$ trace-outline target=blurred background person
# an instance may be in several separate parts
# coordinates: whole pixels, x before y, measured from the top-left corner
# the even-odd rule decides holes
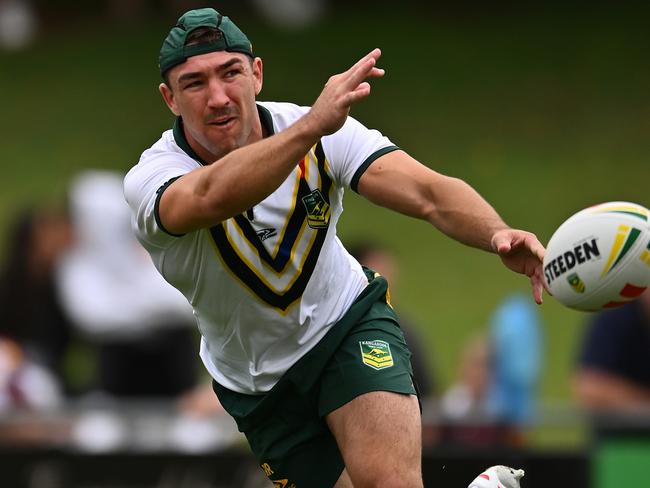
[[[467,340],[462,350],[457,371],[457,378],[443,394],[440,404],[440,442],[447,446],[454,446],[476,448],[490,448],[507,444],[504,425],[492,412],[489,407],[489,396],[494,374],[493,367],[493,357],[489,339],[487,335],[475,335]]]
[[[19,213],[7,235],[5,257],[0,273],[0,335],[4,337],[5,371],[12,371],[21,378],[20,372],[37,371],[43,383],[53,383],[49,389],[70,393],[73,388],[66,373],[66,357],[75,335],[71,321],[60,303],[55,282],[55,270],[61,258],[73,244],[71,227],[66,211],[52,207],[48,209],[28,208]],[[20,394],[26,399],[31,393],[24,391]],[[38,387],[33,394],[38,395]]]
[[[478,418],[486,418],[488,414],[487,394],[491,379],[491,358],[489,344],[487,338],[478,334],[467,341],[462,351],[456,381],[447,389],[442,397],[440,406],[442,415],[446,418],[455,420],[462,419],[468,420]]]
[[[574,390],[580,405],[591,410],[618,412],[636,412],[650,414],[650,302],[650,290],[646,290],[639,299],[618,308],[600,312],[591,316],[586,328],[579,353],[574,381]]]
[[[490,343],[492,358],[492,373],[488,401],[488,408],[492,416],[508,427],[510,435],[508,441],[513,444],[524,443],[526,430],[531,426],[535,418],[538,401],[538,389],[542,371],[543,341],[541,320],[537,306],[524,294],[513,294],[504,298],[493,313],[490,324]]]
[[[506,297],[496,308],[492,315],[486,336],[481,335],[470,338],[463,349],[459,366],[458,380],[444,394],[441,404],[441,413],[443,421],[442,440],[448,443],[479,447],[491,447],[497,445],[520,445],[524,443],[526,429],[533,422],[537,403],[538,387],[541,371],[542,343],[540,319],[535,305],[527,296],[515,294]]]
[[[108,171],[87,171],[80,174],[72,181],[70,189],[70,211],[76,237],[75,244],[62,259],[58,272],[58,283],[64,307],[79,329],[98,347],[98,390],[120,398],[171,398],[191,390],[197,383],[198,340],[195,334],[191,310],[185,298],[165,281],[156,270],[148,255],[136,240],[131,230],[129,211],[122,193],[122,174]]]
[[[12,339],[0,336],[0,412],[5,411],[30,410],[34,411],[51,409],[61,405],[64,398],[59,382],[50,370],[25,355],[24,349]]]

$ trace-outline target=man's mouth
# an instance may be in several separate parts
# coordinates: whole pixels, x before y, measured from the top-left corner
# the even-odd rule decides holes
[[[228,125],[233,121],[236,119],[233,117],[224,117],[222,118],[216,119],[209,122],[209,125],[214,125],[220,127],[224,127]]]

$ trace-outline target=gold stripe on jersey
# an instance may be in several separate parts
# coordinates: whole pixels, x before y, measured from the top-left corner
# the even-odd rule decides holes
[[[259,239],[249,220],[245,219],[241,216],[234,217],[243,235],[256,249],[261,259],[273,268],[274,273],[283,272],[290,260],[291,255],[295,254],[295,250],[291,251],[297,239],[296,230],[301,220],[301,216],[300,211],[302,208],[298,203],[297,193],[300,189],[301,185],[309,185],[309,169],[311,156],[316,150],[318,144],[312,148],[296,167],[296,185],[294,188],[293,204],[291,209],[288,213],[280,236],[277,238],[276,245],[272,254],[269,253]],[[287,236],[287,229],[292,229],[291,235]],[[317,174],[319,177],[319,188],[320,186],[320,169]],[[302,189],[308,192],[308,186]],[[296,212],[296,206],[299,206],[299,212]],[[314,164],[318,164],[316,160]]]
[[[271,256],[259,238],[255,230],[249,221],[241,215],[232,218],[238,225],[242,232],[242,237],[249,242],[250,245],[254,247],[261,260],[266,262],[270,266],[277,272],[283,272],[289,262],[294,246],[299,243],[298,238],[305,211],[304,206],[297,203],[304,199],[309,193],[309,187],[306,181],[301,178],[298,182],[298,191],[296,195],[292,200],[292,211],[288,212],[288,219],[285,232],[276,255]]]
[[[301,271],[308,254],[308,250],[312,247],[317,234],[313,232],[298,265],[295,270],[294,275],[282,289],[270,283],[266,276],[267,274],[272,273],[276,278],[280,278],[287,274],[284,270],[279,272],[274,269],[264,260],[260,258],[260,263],[264,269],[263,271],[246,257],[246,253],[242,252],[226,226],[225,232],[229,242],[239,257],[253,270],[263,283],[275,292],[281,294],[286,292],[296,280]],[[304,220],[295,243],[299,244],[305,229],[310,228]],[[292,246],[292,249],[288,263],[294,261],[299,245]],[[255,252],[256,250],[247,239],[244,240],[250,251]],[[241,229],[235,222],[235,226],[241,236]]]
[[[281,231],[278,236],[277,241],[272,254],[274,258],[277,256],[282,242],[286,233],[289,223],[291,216],[295,210],[297,199],[298,192],[300,187],[301,176],[299,168],[296,172],[295,183],[293,194],[293,202],[291,210],[288,214]]]
[[[309,241],[306,245],[299,263],[295,263],[300,244],[306,237],[305,233],[308,226],[308,214],[305,200],[316,192],[328,208],[332,180],[326,169],[327,163],[320,140],[309,152],[301,165],[305,171],[298,170],[299,177],[287,215],[282,235],[278,240],[273,256],[269,254],[249,222],[243,215],[231,218],[232,224],[245,242],[249,252],[256,251],[264,269],[258,269],[245,254],[246,249],[242,249],[229,234],[227,223],[224,222],[210,229],[210,234],[225,268],[241,283],[256,296],[285,314],[290,305],[300,299],[314,270],[329,227],[329,220],[322,223],[322,227],[317,228],[309,227]],[[280,276],[288,272],[287,266],[290,262],[295,272],[283,290],[277,290],[269,281],[265,275],[271,270],[275,276]],[[315,157],[318,174],[318,187],[312,190],[307,179],[312,153]]]
[[[211,243],[218,257],[226,271],[235,281],[239,282],[242,287],[251,291],[254,298],[264,304],[269,305],[268,300],[262,295],[254,291],[240,275],[232,270],[229,265],[220,249],[214,234],[216,230],[214,227],[206,230],[211,238]],[[289,313],[291,307],[299,302],[297,300],[288,304],[286,308],[274,307],[279,314],[284,316]]]
[[[234,226],[238,233],[248,245],[251,251],[258,254],[263,265],[270,271],[278,277],[286,270],[286,266],[292,261],[296,246],[292,246],[292,250],[287,260],[280,266],[278,259],[278,254],[287,234],[287,230],[294,214],[296,210],[296,204],[301,182],[299,169],[296,173],[295,182],[292,199],[292,207],[288,213],[272,253],[268,253],[250,224],[248,220],[244,220],[240,216],[233,218]],[[296,242],[299,242],[303,229],[298,232]],[[276,263],[275,267],[269,263]]]

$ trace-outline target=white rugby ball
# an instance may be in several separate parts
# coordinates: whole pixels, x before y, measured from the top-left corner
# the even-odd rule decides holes
[[[604,203],[587,208],[568,218],[554,233],[548,243],[543,265],[545,280],[554,298],[570,308],[585,311],[593,311],[620,306],[638,297],[650,284],[650,210],[640,205],[622,200]]]

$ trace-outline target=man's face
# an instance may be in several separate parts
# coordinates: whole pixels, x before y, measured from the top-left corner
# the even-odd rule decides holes
[[[188,141],[197,154],[208,162],[213,162],[231,151],[261,138],[261,128],[254,99],[262,88],[262,61],[258,58],[252,61],[244,54],[218,51],[188,58],[186,62],[171,69],[168,74],[169,86],[164,83],[160,85],[160,92],[173,113],[182,117]]]

